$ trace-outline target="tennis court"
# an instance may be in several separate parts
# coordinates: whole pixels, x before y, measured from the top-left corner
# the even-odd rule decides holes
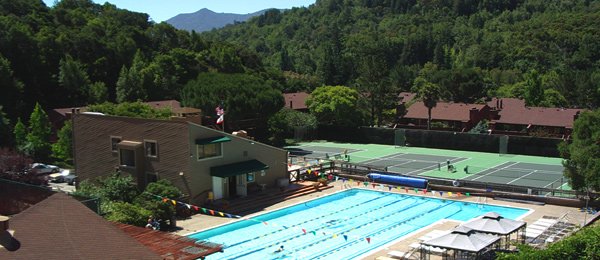
[[[525,186],[549,188],[559,188],[568,184],[566,182],[563,178],[563,165],[556,165],[529,163],[509,161],[487,169],[481,169],[475,172],[476,169],[468,176],[461,179],[468,180],[518,185]]]
[[[335,143],[334,143],[304,143],[298,146],[285,148],[290,151],[290,155],[303,156],[322,159],[340,157],[349,162],[376,166],[381,169],[387,168],[388,172],[410,175],[418,175],[443,178],[534,187],[570,190],[567,180],[563,178],[563,167],[560,158],[554,158],[519,155],[499,156],[500,154],[462,151],[434,149],[415,147],[397,147],[390,145]],[[454,170],[448,168],[448,161]]]
[[[397,153],[388,156],[367,160],[360,163],[365,164],[376,165],[378,166],[387,167],[388,171],[391,172],[410,175],[418,175],[435,170],[438,171],[448,171],[448,161],[450,165],[469,159],[468,158],[447,156],[427,155],[421,154]]]
[[[341,159],[344,155],[362,151],[361,149],[344,148],[330,147],[314,145],[306,145],[306,146],[287,148],[290,154],[291,155],[299,157],[306,157],[323,159],[327,159],[331,158],[332,159],[337,158]],[[343,152],[346,151],[346,153]]]

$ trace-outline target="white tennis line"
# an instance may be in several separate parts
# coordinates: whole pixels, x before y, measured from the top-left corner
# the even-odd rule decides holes
[[[396,154],[392,154],[384,156],[377,158],[378,159],[399,159],[397,158],[393,158],[397,155],[400,155],[400,157],[403,155],[409,154],[407,153],[394,153]]]
[[[392,166],[388,166],[388,167],[392,167],[399,166],[411,163],[412,162],[414,162],[414,160],[408,160],[410,161],[406,161],[402,163],[393,165]]]
[[[538,171],[536,170],[533,171],[527,174],[513,180],[505,184],[510,184],[523,178],[525,178],[525,177],[534,173]]]
[[[415,175],[419,175],[421,173],[418,173],[420,171],[425,170],[429,170],[429,168],[433,168],[436,169],[434,168],[438,166],[436,165],[431,165],[433,166],[424,167],[426,168],[419,169],[406,173],[407,174],[413,175],[412,174],[413,172],[417,172]],[[421,172],[424,173],[428,171],[423,171],[425,172]]]
[[[517,168],[512,168],[508,170],[512,170],[510,171],[528,172],[534,170],[538,172],[539,173],[551,174],[558,175],[558,174],[562,175],[562,172],[556,171],[550,171],[535,169]]]
[[[414,175],[419,175],[423,173],[425,173],[431,170],[431,168],[435,169],[436,167],[440,167],[441,165],[437,164],[439,165],[434,164],[434,165],[429,166],[406,173],[407,174],[411,174],[411,176],[413,172],[418,172]],[[468,160],[471,158],[459,157],[452,160],[459,160],[456,162],[466,161],[464,160]],[[429,161],[417,161],[419,162],[431,162]],[[419,171],[424,171],[420,173],[419,172]],[[435,163],[439,163],[441,162],[437,162]],[[416,161],[418,160],[414,160]]]
[[[555,181],[551,182],[542,188],[547,188],[547,187],[552,185],[554,183],[560,180],[561,179],[556,179]],[[564,186],[566,182],[564,183],[562,183],[564,184],[558,187],[560,187]]]
[[[516,164],[518,164],[518,162],[516,162],[514,163],[504,167],[488,173],[486,174],[473,179],[472,179],[473,181],[483,177],[485,177],[499,171],[510,167]],[[500,165],[502,165],[501,163]]]

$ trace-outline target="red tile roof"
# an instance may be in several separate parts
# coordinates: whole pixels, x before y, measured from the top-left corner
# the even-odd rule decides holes
[[[20,244],[20,248],[15,251],[8,251],[0,248],[0,259],[123,259],[163,259],[163,258],[120,230],[76,200],[62,193],[58,193],[45,200],[23,211],[9,220],[9,230],[14,230],[14,237]]]
[[[310,96],[308,93],[300,92],[298,93],[284,93],[283,95],[285,99],[285,107],[298,110],[299,109],[307,109],[307,107],[304,102]]]
[[[432,119],[438,120],[442,120],[457,121],[466,122],[470,120],[470,111],[473,107],[479,111],[483,109],[487,105],[476,104],[450,103],[438,102],[436,107],[432,108]],[[403,118],[428,119],[428,108],[424,106],[424,102],[420,101],[416,102],[408,108],[408,112]]]
[[[141,243],[166,259],[180,260],[197,259],[223,250],[222,246],[214,243],[200,241],[191,238],[185,237],[170,233],[144,228],[118,223],[111,223]]]

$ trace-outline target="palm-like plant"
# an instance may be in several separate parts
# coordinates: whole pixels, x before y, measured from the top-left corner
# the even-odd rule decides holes
[[[437,102],[440,98],[441,90],[437,84],[432,83],[428,81],[422,77],[417,77],[414,82],[414,86],[418,89],[418,95],[422,100],[424,104],[428,109],[428,117],[427,130],[430,130],[431,124],[431,112],[433,108],[437,106]]]

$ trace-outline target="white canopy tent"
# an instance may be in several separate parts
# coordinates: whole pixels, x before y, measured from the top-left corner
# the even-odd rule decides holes
[[[517,237],[520,242],[524,242],[525,240],[524,232],[526,226],[526,222],[503,218],[501,215],[495,212],[489,212],[479,217],[460,225],[462,226],[470,228],[478,232],[499,236],[504,238],[504,242],[505,248],[508,247],[508,243],[510,239],[511,234],[515,233],[518,234],[518,231],[524,231],[522,233],[523,235]]]
[[[446,259],[459,259],[463,258],[468,259],[480,259],[483,254],[493,247],[498,247],[500,238],[498,237],[475,232],[475,230],[462,226],[458,226],[449,233],[436,238],[429,239],[421,243],[421,259],[429,259],[431,252],[431,247],[440,248],[444,250],[453,250],[452,254],[444,253],[443,256]]]

